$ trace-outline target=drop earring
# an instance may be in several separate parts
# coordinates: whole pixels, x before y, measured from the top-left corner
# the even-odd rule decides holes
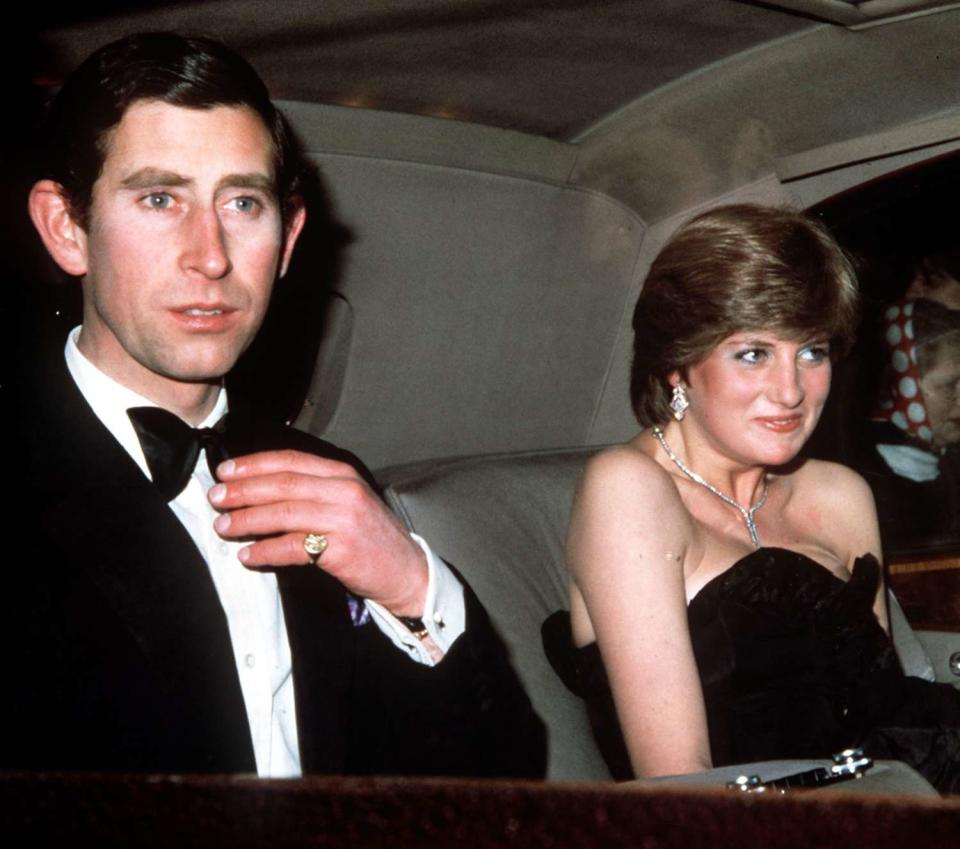
[[[690,405],[684,388],[682,384],[678,384],[673,387],[671,399],[669,405],[673,411],[674,418],[678,421],[682,421],[686,411]]]

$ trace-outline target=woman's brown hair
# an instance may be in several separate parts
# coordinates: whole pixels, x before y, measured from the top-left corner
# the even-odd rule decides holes
[[[731,334],[748,330],[767,331],[795,341],[828,339],[834,360],[848,352],[856,330],[858,299],[856,278],[848,259],[824,227],[801,212],[750,205],[731,205],[707,211],[683,225],[666,244],[652,264],[637,303],[633,318],[634,344],[630,392],[635,415],[643,427],[666,422],[670,418],[668,376],[675,371],[685,372]]]

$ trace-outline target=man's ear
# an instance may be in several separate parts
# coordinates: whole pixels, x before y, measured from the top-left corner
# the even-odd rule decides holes
[[[62,186],[52,180],[44,179],[34,184],[29,195],[28,206],[30,216],[47,250],[59,266],[69,275],[82,276],[87,272],[87,244],[86,233],[74,220],[70,213],[69,205]]]
[[[284,225],[284,243],[279,272],[281,278],[286,274],[295,246],[306,220],[306,210],[303,202],[297,202],[290,211]]]

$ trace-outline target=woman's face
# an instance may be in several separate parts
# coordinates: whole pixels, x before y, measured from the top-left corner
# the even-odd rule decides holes
[[[921,377],[919,382],[933,436],[933,443],[938,447],[943,447],[960,442],[960,344],[960,340],[954,339],[949,343],[939,346],[936,357],[927,372]]]
[[[687,413],[714,449],[737,462],[747,465],[780,465],[793,459],[811,435],[818,421],[830,388],[831,368],[828,342],[817,338],[801,343],[785,340],[770,332],[744,331],[726,338],[703,360],[688,370],[688,392],[690,407]]]

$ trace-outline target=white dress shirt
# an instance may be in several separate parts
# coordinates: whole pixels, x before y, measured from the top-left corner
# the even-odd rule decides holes
[[[206,497],[214,482],[202,451],[187,487],[168,505],[190,535],[206,562],[226,617],[252,738],[258,775],[266,777],[288,777],[301,775],[290,649],[275,573],[244,568],[236,555],[242,543],[224,540],[212,529],[217,513]],[[77,349],[78,327],[70,333],[64,350],[68,370],[95,414],[132,458],[148,479],[152,479],[140,442],[126,412],[130,407],[157,405],[108,377]],[[427,556],[429,579],[423,622],[439,650],[446,652],[465,628],[463,587],[420,537],[410,534]],[[431,666],[434,662],[420,641],[387,610],[373,601],[364,601],[364,607],[380,630],[400,649],[416,661]],[[221,388],[214,409],[198,427],[211,427],[228,411],[226,392]],[[358,611],[353,621],[364,618],[364,611]]]

